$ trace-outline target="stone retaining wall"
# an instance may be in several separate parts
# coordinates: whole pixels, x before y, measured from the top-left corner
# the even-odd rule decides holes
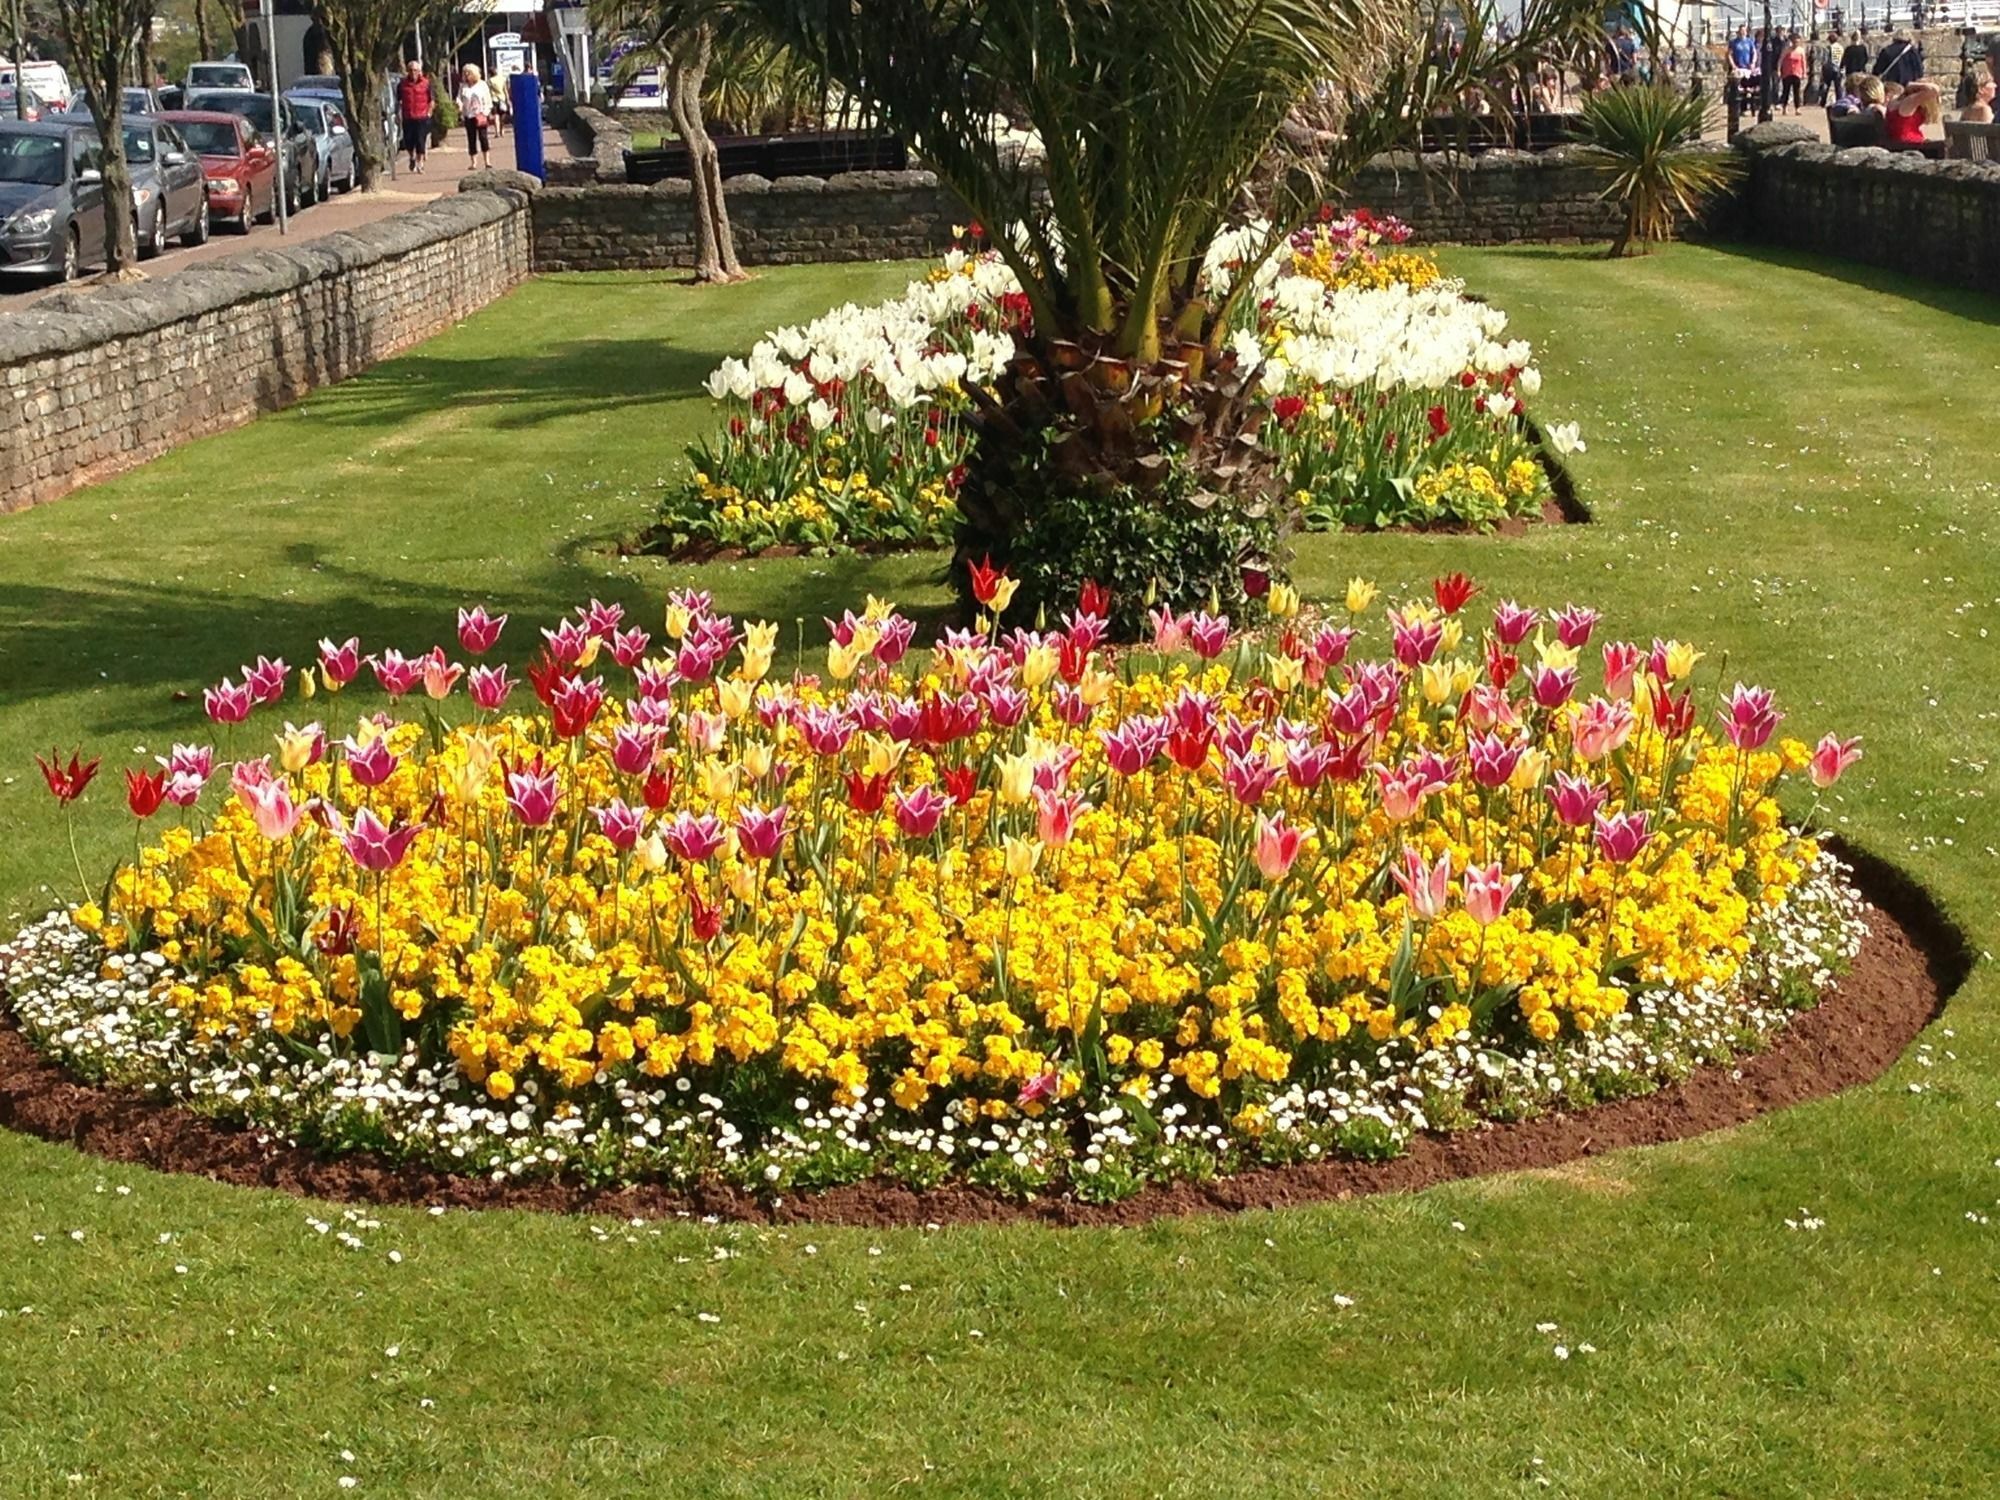
[[[738,256],[747,265],[918,258],[938,254],[951,242],[953,224],[965,222],[965,212],[929,171],[848,173],[825,178],[729,178],[725,190]],[[667,181],[656,185],[604,184],[573,188],[551,186],[533,197],[534,271],[660,270],[691,265],[694,241],[690,186],[684,181]]]
[[[1412,225],[1418,242],[1492,244],[1531,241],[1609,241],[1618,233],[1624,216],[1620,203],[1601,197],[1606,178],[1589,164],[1576,146],[1562,146],[1546,152],[1493,151],[1477,155],[1392,153],[1374,158],[1354,179],[1345,198],[1348,203],[1395,216]],[[1719,145],[1709,148],[1723,155],[1729,148]],[[1681,232],[1700,227],[1683,221]]]
[[[1775,123],[1744,133],[1738,140],[1751,161],[1750,178],[1740,200],[1740,229],[1748,238],[1907,273],[1949,286],[2000,293],[2000,164],[1927,160],[1919,156],[1876,149],[1836,150],[1799,129]]]
[[[0,511],[19,509],[145,461],[189,440],[282,407],[427,338],[497,298],[529,274],[530,226],[526,193],[490,173],[493,183],[360,228],[282,250],[252,252],[196,265],[151,281],[63,294],[0,320]]]

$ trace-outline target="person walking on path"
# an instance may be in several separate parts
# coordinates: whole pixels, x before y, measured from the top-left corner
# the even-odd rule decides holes
[[[1797,113],[1803,106],[1803,91],[1807,70],[1807,52],[1795,34],[1788,38],[1779,61],[1780,93],[1780,106],[1786,113]]]
[[[1884,46],[1875,61],[1872,71],[1887,84],[1893,83],[1908,86],[1918,82],[1924,77],[1924,63],[1922,51],[1906,31],[1899,31],[1891,42]]]
[[[456,97],[457,106],[466,134],[469,165],[491,168],[489,126],[493,112],[493,94],[476,65],[466,64],[462,70],[460,87]]]
[[[397,83],[397,103],[401,129],[402,145],[413,173],[423,174],[429,147],[435,104],[432,87],[420,61],[411,58],[406,64],[404,76]]]
[[[1839,59],[1839,72],[1843,79],[1869,71],[1870,60],[1869,53],[1858,32],[1850,32],[1848,42]]]

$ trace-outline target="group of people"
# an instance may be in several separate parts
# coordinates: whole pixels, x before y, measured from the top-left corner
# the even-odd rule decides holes
[[[425,172],[428,152],[435,138],[442,139],[443,95],[418,58],[408,60],[394,90],[402,149],[414,174]],[[491,135],[505,130],[506,90],[489,85],[478,66],[466,63],[461,70],[454,102],[465,133],[469,157],[474,166],[491,167]]]
[[[1806,106],[1806,86],[1810,73],[1810,45],[1795,31],[1775,27],[1753,34],[1749,24],[1743,24],[1727,47],[1732,72],[1741,94],[1761,91],[1766,77],[1771,81],[1776,109],[1782,113],[1796,113]]]

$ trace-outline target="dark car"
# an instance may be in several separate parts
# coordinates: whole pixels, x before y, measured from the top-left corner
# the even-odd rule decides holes
[[[102,147],[94,131],[59,123],[0,121],[0,273],[53,276],[65,282],[105,257],[105,235],[102,193]]]
[[[232,220],[240,233],[248,233],[254,220],[271,218],[276,200],[275,156],[241,115],[222,112],[171,111],[163,117],[199,157],[206,181],[208,207],[211,219]]]
[[[122,115],[150,115],[159,113],[164,107],[160,92],[147,87],[129,86],[121,89]],[[79,89],[72,95],[68,107],[70,113],[89,116],[91,108],[88,92]]]
[[[178,236],[185,245],[196,246],[206,242],[211,222],[203,163],[170,122],[151,116],[132,116],[123,121],[124,149],[134,189],[136,234],[140,256],[149,258],[162,252],[168,238]]]
[[[0,121],[23,121],[31,123],[40,121],[50,113],[44,99],[31,87],[25,89],[24,96],[17,98],[17,87],[12,84],[0,84]]]
[[[296,117],[290,106],[280,101],[278,118],[283,128],[283,190],[288,213],[315,202],[320,178],[317,143]],[[273,104],[268,94],[246,90],[203,90],[190,93],[185,105],[186,111],[223,112],[239,115],[248,121],[261,139],[276,150],[278,146],[273,124]]]

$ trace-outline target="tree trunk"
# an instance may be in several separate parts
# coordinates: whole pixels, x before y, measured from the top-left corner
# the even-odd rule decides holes
[[[197,37],[197,46],[199,57],[204,60],[211,58],[211,45],[206,6],[206,0],[194,0],[194,20]]]
[[[701,283],[742,280],[743,273],[735,250],[719,168],[719,156],[703,122],[700,93],[712,50],[712,32],[703,24],[674,48],[668,67],[669,111],[688,151],[691,196],[695,225],[695,279]]]
[[[136,224],[133,209],[133,189],[122,136],[122,58],[105,58],[104,77],[95,87],[102,89],[102,96],[91,101],[103,141],[102,199],[106,230],[107,277],[117,277],[133,268],[137,260]]]
[[[155,12],[149,5],[145,11],[137,40],[137,63],[140,76],[138,81],[141,86],[150,88],[156,80],[156,71],[153,36]]]

